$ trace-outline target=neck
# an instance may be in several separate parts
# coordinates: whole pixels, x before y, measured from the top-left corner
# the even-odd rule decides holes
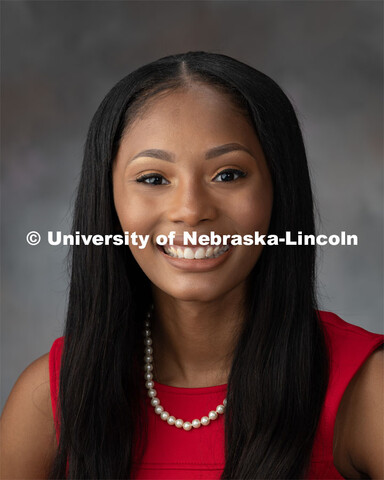
[[[213,386],[227,383],[235,349],[243,320],[243,295],[231,291],[218,301],[210,302],[200,302],[184,301],[172,298],[160,291],[154,289],[154,302],[155,306],[151,323],[154,357],[154,380],[160,383],[177,387],[192,388]]]

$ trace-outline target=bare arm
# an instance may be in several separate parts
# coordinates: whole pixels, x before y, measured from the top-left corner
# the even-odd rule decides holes
[[[45,354],[29,365],[19,377],[12,390],[3,411],[0,422],[0,465],[1,479],[46,479],[56,451],[56,442],[50,394],[48,354]]]
[[[339,463],[339,470],[345,478],[359,478],[384,479],[384,350],[378,349],[370,356],[352,380],[342,400],[338,414],[338,423],[335,428],[335,434],[337,434],[336,457]]]

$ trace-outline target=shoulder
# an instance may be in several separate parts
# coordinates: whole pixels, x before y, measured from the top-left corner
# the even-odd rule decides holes
[[[343,393],[349,382],[369,357],[380,345],[384,343],[384,335],[369,331],[357,325],[349,323],[342,319],[334,313],[319,311],[319,315],[325,336],[331,365],[330,373],[332,389],[332,395],[336,404],[340,400]]]
[[[344,394],[337,414],[334,438],[334,456],[335,464],[339,470],[347,478],[359,478],[363,475],[373,478],[384,478],[384,466],[382,460],[382,454],[384,448],[384,351],[381,346],[373,352],[363,364],[349,384]]]
[[[382,337],[382,335],[369,331],[358,325],[348,322],[344,320],[336,314],[328,311],[322,311],[318,310],[317,312],[320,320],[326,332],[331,334],[335,337],[341,337],[345,338],[346,334],[347,335],[352,338],[356,339],[360,336],[360,340],[364,338]]]
[[[21,373],[10,394],[3,411],[0,424],[1,428],[0,444],[1,474],[3,478],[46,478],[56,451],[56,439],[51,402],[50,387],[49,352],[34,361]]]

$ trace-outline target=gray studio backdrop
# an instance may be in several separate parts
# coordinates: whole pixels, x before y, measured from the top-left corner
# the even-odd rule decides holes
[[[382,188],[382,87],[383,3],[373,1],[282,1],[115,2],[111,1],[1,1],[2,6],[2,270],[1,401],[2,407],[17,377],[28,364],[49,350],[54,339],[62,335],[68,287],[65,259],[67,252],[65,247],[48,246],[46,240],[34,247],[27,244],[24,236],[34,229],[44,236],[48,230],[69,232],[75,187],[78,181],[86,132],[92,115],[106,93],[118,80],[137,67],[165,55],[190,50],[205,50],[228,54],[265,72],[278,82],[293,101],[302,125],[321,219],[318,229],[327,234],[345,231],[359,235],[359,247],[324,247],[319,254],[319,297],[322,308],[337,313],[347,321],[376,332],[383,331],[382,274],[383,255]]]

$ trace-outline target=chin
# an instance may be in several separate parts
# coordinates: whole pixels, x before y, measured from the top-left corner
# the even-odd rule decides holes
[[[176,287],[170,288],[158,287],[167,295],[177,300],[189,302],[211,302],[219,299],[224,296],[228,291],[228,287],[227,289],[218,285],[214,285],[210,284],[206,285],[200,283],[196,284],[189,285],[180,285],[180,284]]]
[[[181,301],[188,302],[211,302],[217,299],[217,295],[213,295],[198,293],[195,294],[190,292],[186,292],[175,295],[171,295],[173,298]]]

